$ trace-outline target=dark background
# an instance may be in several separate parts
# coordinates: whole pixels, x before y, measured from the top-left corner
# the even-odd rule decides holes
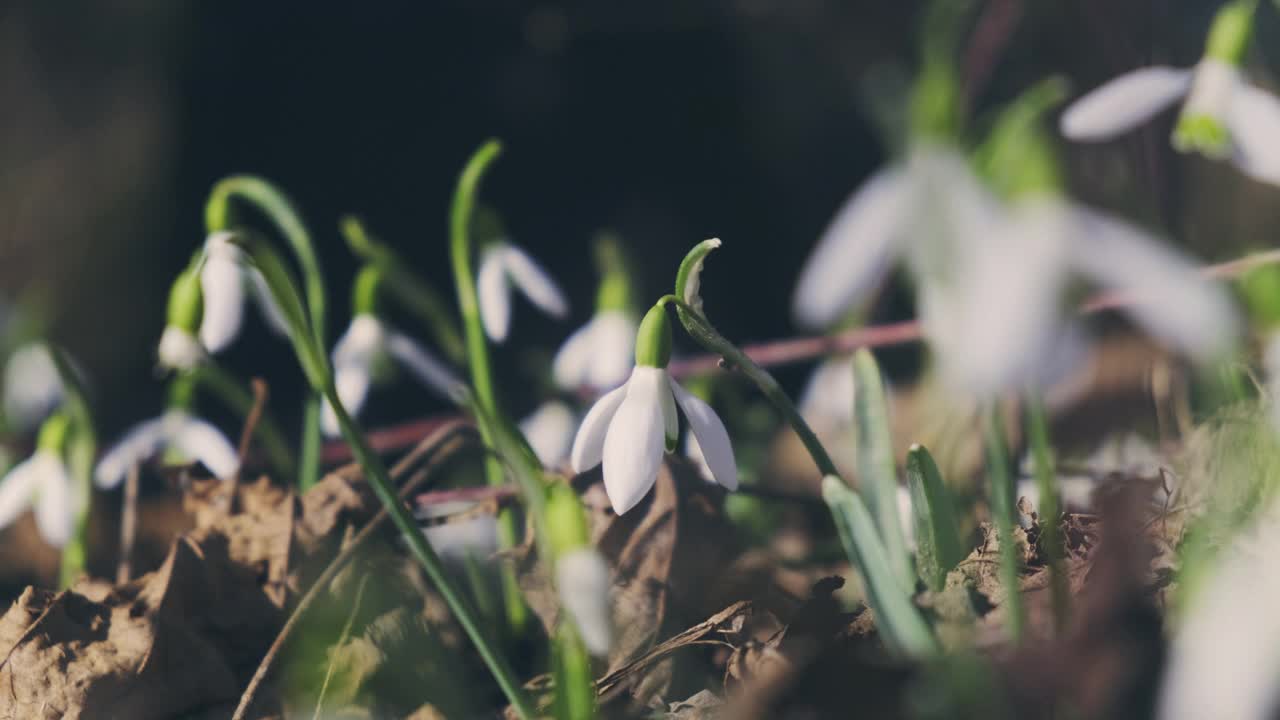
[[[469,153],[489,136],[503,139],[506,151],[484,186],[483,198],[502,213],[513,237],[540,258],[572,296],[573,319],[562,326],[519,304],[510,342],[498,352],[501,378],[519,414],[535,403],[526,372],[530,346],[550,351],[590,314],[595,282],[589,250],[592,233],[607,227],[619,232],[642,265],[645,298],[667,292],[683,252],[706,236],[726,239],[704,283],[709,313],[728,336],[745,341],[794,335],[788,308],[794,278],[809,248],[837,207],[867,175],[891,157],[864,103],[869,70],[910,72],[918,2],[791,0],[517,3],[513,2],[303,3],[145,1],[82,3],[32,1],[5,4],[0,26],[0,291],[42,305],[52,336],[70,347],[93,376],[106,436],[160,409],[162,387],[152,371],[169,282],[203,240],[203,204],[210,185],[229,173],[259,173],[284,187],[305,214],[325,264],[331,295],[331,340],[347,322],[347,291],[355,266],[337,232],[337,217],[354,211],[452,300],[445,229],[452,182]],[[1050,72],[1066,73],[1079,91],[1146,62],[1194,63],[1216,3],[1179,0],[1075,0],[1059,3],[992,0],[976,14],[1006,12],[1015,22],[1009,41],[974,42],[960,60],[969,77],[977,127],[994,106]],[[1206,163],[1173,159],[1167,147],[1168,117],[1152,129],[1103,148],[1071,149],[1073,180],[1084,196],[1161,225],[1206,258],[1220,258],[1259,241],[1255,208],[1273,204],[1274,196]],[[263,374],[272,382],[275,410],[291,423],[301,382],[289,349],[254,320],[226,361],[241,373]],[[443,409],[425,394],[407,390],[370,402],[371,425]],[[1205,185],[1235,192],[1229,209],[1206,198]],[[1259,60],[1277,22],[1267,3]],[[991,73],[980,72],[984,51],[999,59]],[[792,368],[782,378],[797,385],[804,369]],[[910,311],[891,302],[882,319]]]

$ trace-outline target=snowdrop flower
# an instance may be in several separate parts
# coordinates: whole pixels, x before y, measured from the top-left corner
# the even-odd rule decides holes
[[[826,358],[822,361],[810,376],[800,397],[798,406],[802,416],[809,422],[824,420],[846,428],[854,422],[854,395],[855,391],[853,373],[852,356]]]
[[[222,231],[210,234],[205,242],[203,263],[200,268],[200,282],[203,299],[203,315],[199,330],[200,341],[208,352],[217,353],[228,347],[238,334],[242,323],[246,289],[260,308],[269,326],[279,334],[287,336],[289,332],[286,320],[266,285],[265,279],[258,270],[249,264],[246,253],[233,242],[233,233]]]
[[[167,313],[167,323],[158,346],[158,358],[161,368],[177,370],[190,370],[204,361],[208,355],[197,337],[200,328],[203,311],[203,300],[199,275],[191,267],[179,274],[170,291]]]
[[[465,561],[468,557],[485,560],[492,556],[499,548],[497,517],[491,512],[478,512],[468,517],[449,518],[475,509],[479,504],[472,501],[461,500],[434,504],[419,510],[417,517],[421,520],[451,518],[449,520],[428,525],[423,531],[434,550],[446,561],[459,564]]]
[[[59,413],[50,417],[42,426],[35,453],[29,458],[12,468],[0,482],[0,527],[8,526],[30,506],[34,511],[38,530],[46,542],[55,547],[62,547],[70,540],[80,502],[73,488],[72,479],[63,454],[70,424],[66,416]]]
[[[632,366],[635,337],[638,328],[635,316],[630,278],[617,241],[607,234],[597,240],[596,253],[601,279],[597,292],[595,314],[589,322],[571,335],[558,351],[553,361],[553,376],[558,386],[568,391],[586,387],[600,393],[615,388],[626,380]]]
[[[582,547],[566,552],[558,557],[556,563],[556,583],[561,604],[574,623],[585,646],[592,655],[605,656],[613,644],[613,630],[609,602],[611,582],[607,561],[592,547]]]
[[[216,477],[226,478],[238,472],[240,464],[236,449],[226,437],[211,424],[192,415],[184,408],[172,407],[161,416],[141,423],[129,430],[121,440],[103,455],[95,471],[95,480],[98,486],[107,489],[118,486],[131,467],[143,463],[165,450],[175,450],[184,460],[199,461]]]
[[[461,382],[444,362],[436,358],[412,338],[388,327],[371,312],[362,312],[353,317],[351,324],[335,346],[332,355],[337,393],[345,409],[354,417],[361,411],[371,386],[389,375],[392,359],[402,365],[426,387],[444,398],[453,400],[462,386]],[[340,431],[336,416],[326,401],[322,411],[322,428],[328,436],[337,436]]]
[[[43,342],[33,342],[20,347],[10,354],[4,370],[4,388],[3,405],[6,419],[17,429],[23,431],[34,428],[61,404],[64,394],[63,385],[48,347]]]
[[[1210,30],[1204,57],[1194,68],[1182,69],[1163,66],[1146,67],[1123,74],[1076,101],[1061,117],[1061,130],[1067,138],[1088,141],[1108,140],[1130,130],[1185,97],[1172,142],[1180,152],[1196,151],[1210,157],[1230,159],[1240,170],[1255,179],[1280,185],[1280,149],[1273,140],[1280,132],[1280,102],[1274,96],[1244,80],[1240,66],[1251,35],[1256,0],[1236,0],[1221,8]]]
[[[602,463],[605,488],[616,513],[623,514],[636,505],[654,484],[665,450],[674,450],[678,436],[677,403],[684,412],[717,482],[732,491],[738,486],[737,468],[727,430],[710,406],[684,389],[670,377],[666,370],[671,350],[671,331],[664,304],[657,304],[649,311],[641,322],[636,341],[635,367],[626,383],[601,397],[590,410],[578,430],[571,453],[571,469],[580,473]]]
[[[494,241],[482,251],[477,281],[479,307],[486,334],[494,341],[500,343],[506,339],[510,324],[512,286],[518,289],[536,306],[547,314],[559,319],[568,315],[568,305],[563,293],[543,268],[539,265],[522,249],[506,241]]]
[[[572,444],[577,422],[575,414],[565,403],[558,401],[550,401],[543,404],[519,423],[519,428],[543,466],[549,468],[559,467],[567,458]]]
[[[1175,635],[1158,698],[1157,717],[1163,720],[1188,720],[1202,718],[1264,719],[1274,717],[1278,708],[1276,679],[1280,676],[1280,618],[1273,610],[1280,601],[1280,556],[1273,551],[1280,541],[1280,526],[1274,510],[1262,514],[1258,526],[1223,551],[1224,557],[1217,561],[1211,577],[1205,578],[1197,595],[1192,598],[1181,627]]]

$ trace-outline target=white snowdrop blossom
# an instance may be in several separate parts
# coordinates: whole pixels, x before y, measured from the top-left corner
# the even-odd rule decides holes
[[[635,338],[638,327],[633,315],[626,310],[602,310],[569,337],[557,352],[553,364],[554,379],[559,387],[570,390],[586,387],[599,391],[615,388],[626,380],[632,367]]]
[[[161,416],[138,424],[128,431],[123,438],[107,451],[100,460],[95,471],[95,481],[99,487],[109,489],[118,486],[131,467],[147,461],[166,450],[176,451],[183,459],[200,462],[217,477],[226,478],[238,472],[240,464],[236,449],[228,439],[214,426],[182,409],[170,409]]]
[[[234,236],[231,232],[215,232],[208,236],[205,245],[204,260],[200,270],[200,284],[203,297],[203,314],[199,331],[200,341],[208,352],[216,354],[229,346],[238,334],[242,323],[247,291],[260,308],[267,323],[277,333],[287,336],[289,332],[287,323],[269,290],[261,273],[249,263],[246,253],[232,241]]]
[[[683,410],[716,481],[732,491],[738,487],[737,467],[727,430],[710,406],[680,386],[665,370],[670,357],[671,333],[664,306],[658,304],[644,317],[637,336],[636,365],[626,383],[601,397],[588,412],[577,432],[571,453],[571,468],[580,474],[602,463],[605,490],[616,513],[623,514],[636,505],[648,492],[655,482],[665,452],[676,448],[679,431],[676,406]]]
[[[29,507],[34,510],[37,527],[43,539],[52,546],[61,548],[70,540],[79,508],[79,502],[73,489],[71,475],[60,453],[51,449],[40,448],[29,458],[12,468],[0,482],[0,527],[7,527]]]
[[[181,328],[174,326],[167,326],[162,334],[157,353],[160,366],[167,369],[184,370],[190,370],[201,364],[207,358],[207,353],[195,335]]]
[[[592,547],[582,547],[564,552],[556,561],[556,584],[561,604],[573,622],[588,652],[596,656],[606,656],[613,645],[614,634],[610,606],[611,581],[607,561]]]
[[[42,342],[34,342],[22,346],[11,353],[4,369],[4,388],[3,405],[6,418],[16,429],[24,431],[34,428],[61,403],[64,395],[63,385],[48,347]]]
[[[798,407],[803,417],[811,423],[833,423],[838,426],[847,427],[853,423],[855,390],[853,373],[852,356],[826,358],[820,363],[810,376],[800,396]]]
[[[577,424],[575,413],[565,403],[558,401],[549,401],[539,406],[534,412],[519,423],[520,430],[544,467],[553,468],[558,467],[567,460]]]
[[[354,417],[362,410],[370,387],[388,374],[392,360],[407,369],[411,375],[429,389],[444,398],[453,400],[463,386],[452,370],[413,339],[387,326],[372,313],[358,313],[335,346],[332,355],[337,394],[345,410]],[[331,406],[326,401],[322,410],[322,428],[328,436],[337,436],[341,430]]]
[[[1280,694],[1280,616],[1274,610],[1280,599],[1280,556],[1274,550],[1280,542],[1280,526],[1274,509],[1262,516],[1260,524],[1227,548],[1186,609],[1183,622],[1173,637],[1169,659],[1159,693],[1156,716],[1162,720],[1197,720],[1201,718],[1232,718],[1238,720],[1263,720],[1276,716]]]
[[[569,307],[563,293],[547,272],[522,249],[512,244],[499,241],[488,246],[482,251],[477,280],[478,301],[482,321],[487,335],[495,342],[503,342],[508,335],[510,324],[512,287],[519,289],[532,303],[544,312],[556,318],[566,317]]]
[[[1222,8],[1212,27],[1204,58],[1193,68],[1150,66],[1124,73],[1075,101],[1061,117],[1060,128],[1067,138],[1085,141],[1106,141],[1134,128],[1185,97],[1172,141],[1179,151],[1197,151],[1211,157],[1228,159],[1247,176],[1267,183],[1280,184],[1280,147],[1273,141],[1280,131],[1280,103],[1275,96],[1244,79],[1240,65],[1251,34],[1253,2],[1232,2]]]
[[[418,510],[417,517],[421,520],[443,520],[428,525],[422,530],[434,550],[445,560],[455,564],[464,562],[468,557],[484,561],[492,556],[499,549],[498,527],[496,517],[492,512],[472,512],[480,505],[473,501],[459,500],[434,504]]]

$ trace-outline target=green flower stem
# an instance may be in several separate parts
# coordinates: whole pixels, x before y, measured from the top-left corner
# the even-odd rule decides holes
[[[340,229],[353,253],[381,271],[386,287],[394,293],[407,309],[417,315],[434,337],[436,344],[449,359],[457,364],[466,361],[466,348],[461,333],[451,318],[451,312],[444,300],[433,288],[407,269],[409,265],[391,248],[368,234],[359,218],[352,216],[346,216],[340,220]]]
[[[476,401],[479,407],[497,422],[502,422],[492,375],[490,359],[481,319],[473,269],[471,223],[475,208],[475,197],[483,174],[501,152],[501,144],[495,140],[490,140],[480,147],[465,166],[459,178],[450,216],[450,248],[459,306],[463,322],[466,350]],[[504,564],[501,577],[508,621],[516,634],[522,634],[529,623],[529,612],[520,592],[514,568]],[[500,511],[498,518],[499,545],[505,549],[515,546],[520,540],[519,525],[515,512],[510,508]],[[491,457],[485,460],[485,473],[489,486],[505,485],[505,476],[499,459]],[[492,429],[482,422],[480,429],[485,443],[493,445]]]
[[[50,345],[50,352],[64,388],[64,409],[71,421],[65,454],[74,486],[78,508],[71,537],[62,552],[59,580],[59,587],[64,589],[71,586],[84,572],[87,562],[87,531],[91,508],[93,483],[92,476],[97,454],[97,439],[92,417],[85,394],[76,374],[62,349]]]
[[[254,405],[254,399],[250,390],[242,385],[231,373],[213,361],[208,361],[192,371],[195,381],[214,395],[227,407],[242,418],[247,417]],[[262,447],[273,470],[281,478],[292,477],[296,469],[293,457],[283,434],[275,420],[270,413],[264,410],[253,434]]]
[[[991,487],[991,512],[996,529],[999,546],[999,567],[1001,583],[1006,590],[1005,605],[1010,639],[1016,644],[1022,637],[1024,622],[1023,604],[1019,586],[1019,564],[1014,543],[1014,488],[1008,462],[1008,452],[1002,425],[996,407],[987,411],[984,425],[989,478]]]
[[[303,273],[309,318],[307,326],[314,341],[321,348],[325,348],[326,294],[321,267],[309,234],[298,212],[284,194],[264,179],[246,175],[227,177],[215,185],[206,205],[206,230],[210,233],[233,229],[232,198],[239,198],[260,210],[275,224],[293,252]],[[320,420],[321,399],[315,395],[304,402],[302,437],[299,458],[299,488],[305,492],[319,480],[321,435]]]
[[[1028,438],[1034,461],[1034,471],[1039,497],[1039,545],[1047,558],[1050,572],[1051,599],[1055,628],[1058,632],[1064,631],[1069,615],[1069,590],[1064,565],[1062,541],[1059,534],[1061,512],[1059,491],[1049,436],[1047,416],[1042,400],[1036,391],[1030,390],[1026,396]]]
[[[397,497],[382,461],[369,445],[364,434],[342,405],[324,347],[308,326],[308,314],[289,270],[270,245],[251,234],[236,238],[248,251],[252,261],[262,273],[289,326],[291,341],[304,374],[314,390],[330,402],[342,434],[362,468],[364,476],[408,546],[476,648],[519,717],[528,720],[534,717],[534,711],[507,662],[496,650],[495,644],[482,630],[474,611],[453,586],[442,563],[404,505]]]
[[[555,687],[554,706],[554,717],[558,720],[590,720],[595,717],[596,697],[590,658],[573,623],[561,621],[558,625],[552,651],[552,662]]]

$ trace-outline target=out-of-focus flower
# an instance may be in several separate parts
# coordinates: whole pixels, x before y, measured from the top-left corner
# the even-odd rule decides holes
[[[79,509],[79,502],[73,489],[71,476],[64,458],[64,450],[70,421],[59,413],[49,417],[42,426],[35,453],[29,458],[13,467],[0,482],[0,527],[8,526],[29,507],[34,510],[38,530],[46,542],[55,547],[62,547],[69,541]]]
[[[558,319],[566,316],[569,308],[564,295],[548,273],[522,249],[506,241],[494,241],[482,251],[477,280],[479,308],[486,333],[495,343],[506,340],[510,324],[512,290],[514,286],[542,311]]]
[[[642,320],[636,342],[636,364],[627,382],[599,399],[585,417],[577,433],[571,453],[571,464],[574,471],[580,473],[602,463],[605,488],[615,512],[622,514],[634,507],[654,484],[665,451],[675,450],[678,437],[677,403],[684,412],[717,482],[731,490],[738,486],[737,468],[727,430],[710,406],[687,391],[671,378],[666,369],[670,357],[671,331],[664,306],[656,304]]]
[[[549,401],[539,406],[534,412],[519,423],[519,428],[544,467],[555,468],[561,465],[568,457],[577,424],[577,419],[574,413],[565,403],[558,401]]]
[[[588,652],[597,656],[606,656],[613,643],[613,631],[609,600],[611,584],[609,569],[606,561],[594,548],[587,546],[567,551],[558,557],[556,563],[556,584],[561,604],[572,619]]]
[[[388,327],[372,313],[362,312],[353,317],[350,326],[336,344],[332,355],[337,393],[344,407],[352,416],[356,416],[362,408],[371,386],[388,375],[393,359],[409,371],[411,375],[429,389],[446,399],[454,400],[463,385],[450,368],[410,337]],[[327,435],[336,436],[339,432],[337,418],[326,401],[322,413],[322,428]]]
[[[803,417],[810,423],[824,421],[846,428],[853,423],[855,391],[851,356],[825,358],[811,374],[801,395],[798,407]]]
[[[6,419],[16,430],[23,431],[35,428],[62,402],[64,395],[63,385],[48,347],[42,342],[32,342],[18,348],[10,354],[4,370],[4,388],[3,405]]]
[[[104,454],[95,471],[95,482],[102,488],[113,488],[121,482],[131,467],[144,462],[167,450],[175,451],[184,459],[200,462],[217,477],[224,478],[234,475],[239,469],[239,460],[235,447],[216,427],[181,408],[171,408],[159,417],[135,425],[112,447]]]
[[[171,288],[167,309],[167,321],[158,348],[158,358],[161,368],[179,370],[190,370],[205,360],[207,356],[205,349],[197,338],[203,314],[203,298],[200,278],[193,268],[188,268],[179,274]]]
[[[1145,67],[1123,74],[1077,100],[1061,117],[1061,132],[1070,139],[1090,141],[1106,140],[1128,131],[1185,97],[1172,140],[1179,151],[1195,151],[1214,158],[1229,159],[1243,172],[1258,180],[1280,185],[1280,149],[1273,140],[1280,132],[1280,100],[1244,79],[1240,65],[1251,34],[1256,0],[1237,0],[1222,7],[1211,28],[1204,57],[1194,68],[1184,69],[1161,66]]]
[[[269,326],[279,334],[287,336],[289,331],[282,312],[276,304],[262,274],[249,263],[245,252],[232,241],[234,235],[229,232],[214,232],[206,239],[203,262],[200,269],[200,283],[203,300],[203,314],[199,331],[200,341],[208,352],[217,353],[228,347],[238,334],[242,323],[247,290],[261,310]]]
[[[488,560],[498,549],[498,529],[496,517],[492,512],[476,512],[466,516],[461,516],[479,507],[477,502],[461,500],[434,504],[420,510],[416,516],[421,520],[446,520],[429,524],[423,530],[433,549],[444,559],[453,563],[463,563],[468,557],[479,560]]]
[[[600,391],[614,388],[625,381],[632,366],[637,323],[629,312],[622,310],[606,310],[599,312],[585,325],[573,333],[560,348],[554,359],[553,370],[555,381],[561,388],[574,389],[585,386]]]

